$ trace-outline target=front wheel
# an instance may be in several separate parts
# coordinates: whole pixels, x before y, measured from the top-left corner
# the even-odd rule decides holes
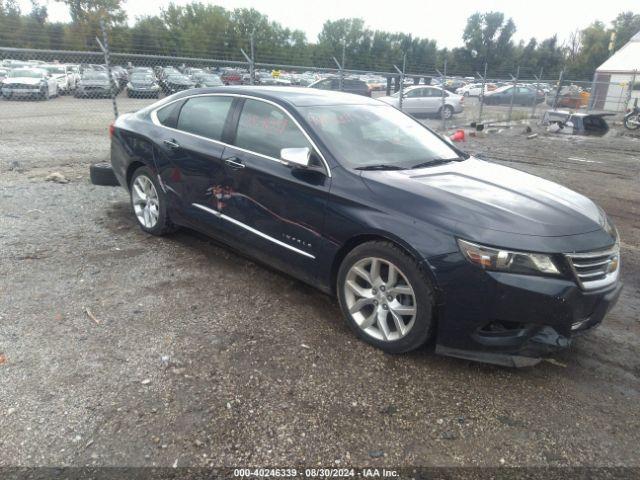
[[[153,172],[147,167],[140,167],[134,173],[131,179],[130,187],[131,203],[138,223],[143,230],[148,233],[159,236],[172,232],[175,228],[169,217],[167,210],[167,203],[166,196],[160,186]]]
[[[624,119],[624,126],[629,130],[637,130],[640,126],[640,114],[636,114],[638,115],[634,115],[626,116]]]
[[[434,329],[433,311],[434,301],[434,293],[430,282],[413,259],[394,244],[383,241],[375,241],[360,245],[350,252],[343,261],[338,272],[337,290],[340,306],[347,322],[353,331],[363,340],[389,353],[404,353],[420,347],[431,337]]]

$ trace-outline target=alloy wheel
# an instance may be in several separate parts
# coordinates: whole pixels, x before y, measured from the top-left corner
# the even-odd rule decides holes
[[[155,227],[158,222],[159,214],[159,199],[157,191],[152,181],[145,175],[140,175],[133,181],[132,194],[132,201],[135,213],[139,222],[147,229],[151,229]]]
[[[396,341],[406,336],[414,325],[417,312],[416,296],[413,288],[399,268],[384,259],[371,257],[367,257],[358,261],[350,268],[345,279],[344,287],[344,296],[348,311],[360,329],[371,337],[381,341]]]

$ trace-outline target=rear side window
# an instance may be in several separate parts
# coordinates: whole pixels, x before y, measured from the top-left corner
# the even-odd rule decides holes
[[[280,109],[270,104],[260,101],[247,99],[245,103],[239,121],[235,144],[240,148],[275,158],[280,160],[280,150],[284,148],[297,148],[306,147],[313,148],[296,124]]]
[[[231,97],[209,96],[203,96],[188,99],[180,111],[177,124],[177,129],[214,140],[221,140],[226,119],[233,100]]]
[[[171,128],[175,128],[176,120],[176,115],[182,102],[175,102],[165,107],[161,108],[156,111],[156,116],[160,124]]]

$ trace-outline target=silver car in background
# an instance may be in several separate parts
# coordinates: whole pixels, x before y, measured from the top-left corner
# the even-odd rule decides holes
[[[406,113],[417,116],[424,115],[439,115],[446,119],[451,118],[454,114],[463,112],[464,97],[447,91],[435,86],[424,86],[420,85],[406,88],[403,92],[402,110]],[[379,97],[378,99],[397,108],[399,107],[400,92],[397,92],[390,96]],[[444,108],[443,105],[443,91],[444,93]]]

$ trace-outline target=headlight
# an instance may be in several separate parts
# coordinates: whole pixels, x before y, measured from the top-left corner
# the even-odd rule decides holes
[[[464,257],[471,263],[487,270],[498,271],[502,271],[512,273],[536,275],[552,275],[557,276],[562,274],[549,254],[531,253],[508,251],[484,246],[458,239],[458,245]]]
[[[133,87],[131,83],[129,81],[127,84],[127,88],[130,89],[134,88]]]

